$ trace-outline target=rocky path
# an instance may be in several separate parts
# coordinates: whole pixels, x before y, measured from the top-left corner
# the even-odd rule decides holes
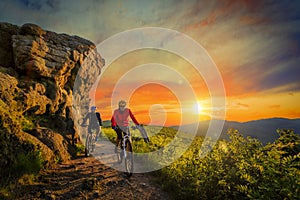
[[[119,171],[125,171],[125,167],[124,158],[122,163],[119,163],[118,160],[117,156],[114,152],[115,148],[115,144],[114,144],[105,136],[104,136],[100,138],[98,142],[96,142],[95,148],[93,152],[92,151],[92,155],[102,163],[110,167]],[[150,163],[145,161],[139,154],[135,153],[133,154],[134,166],[133,172],[136,173],[141,173],[153,171],[158,168],[151,168],[153,167]]]
[[[69,161],[68,163],[58,165],[44,172],[38,182],[23,188],[19,195],[19,199],[97,199],[112,199],[116,200],[121,199],[136,199],[140,200],[145,199],[151,199],[164,200],[171,199],[168,194],[163,191],[153,180],[153,178],[148,174],[135,174],[129,179],[121,172],[101,163],[99,160],[92,157],[84,157]]]

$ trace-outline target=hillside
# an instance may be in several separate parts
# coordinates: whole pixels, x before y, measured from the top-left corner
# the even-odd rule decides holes
[[[142,164],[152,167],[156,167],[160,163],[169,163],[161,169],[152,173],[161,187],[165,190],[167,190],[173,199],[283,199],[299,199],[299,185],[300,175],[299,171],[300,157],[300,135],[288,130],[279,130],[277,134],[278,138],[272,143],[264,145],[260,142],[251,138],[245,138],[237,131],[231,130],[226,134],[229,139],[225,140],[219,140],[214,144],[209,141],[204,143],[203,137],[195,137],[190,145],[182,152],[190,138],[190,134],[180,134],[175,129],[163,127],[145,126],[150,138],[150,143],[146,144],[140,137],[139,133],[132,131],[133,149],[134,153],[144,153],[149,154],[143,160],[135,160],[135,164],[139,169]],[[110,140],[114,142],[116,138],[116,134],[109,128],[103,128],[104,133]],[[206,156],[202,156],[202,150],[210,149]],[[155,153],[161,150],[164,152],[156,156]],[[173,160],[178,154],[182,154],[177,159]],[[100,150],[98,154],[104,152]]]
[[[259,139],[264,145],[269,142],[273,142],[280,137],[279,136],[276,131],[278,129],[294,129],[295,133],[300,134],[300,119],[295,119],[275,118],[271,118],[269,119],[265,119],[252,121],[241,123],[242,122],[226,121],[224,122],[224,126],[221,134],[220,139],[228,139],[227,133],[229,129],[235,129],[239,131],[244,137],[250,136],[250,137]],[[210,121],[201,121],[199,123],[197,135],[200,136],[205,136],[209,125]],[[189,125],[183,125],[182,130],[189,130]],[[173,126],[174,129],[178,129],[178,126]]]

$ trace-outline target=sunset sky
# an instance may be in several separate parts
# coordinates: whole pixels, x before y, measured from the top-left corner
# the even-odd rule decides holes
[[[225,0],[181,1],[177,0],[155,1],[138,0],[132,1],[105,1],[91,0],[85,1],[33,0],[0,0],[0,21],[20,25],[30,22],[38,25],[47,30],[79,36],[88,39],[97,45],[116,34],[135,28],[152,27],[160,27],[174,30],[184,34],[193,39],[206,50],[207,54],[215,64],[223,81],[226,94],[226,108],[226,114],[225,119],[240,122],[273,117],[300,118],[300,1],[285,1]],[[123,75],[137,67],[152,63],[159,63],[182,75],[182,80],[176,79],[166,71],[156,71],[155,78],[162,80],[165,84],[150,83],[142,85],[132,92],[128,103],[139,122],[157,124],[174,125],[180,123],[182,111],[185,110],[185,103],[195,106],[195,110],[189,110],[190,115],[195,116],[200,120],[205,120],[213,118],[212,111],[211,95],[204,77],[195,70],[191,64],[179,56],[165,51],[147,49],[132,52],[122,56],[105,68],[95,94],[95,102],[104,119],[109,119],[115,106],[111,99],[116,85]],[[179,102],[177,94],[183,94],[185,89],[180,86],[185,81],[190,84],[196,95],[196,101],[190,102]],[[136,83],[145,79],[152,79],[144,76],[133,76],[131,81]],[[122,91],[128,91],[130,86],[126,83],[115,98],[122,98]],[[147,66],[154,74],[157,64]],[[165,86],[174,85],[173,90]]]

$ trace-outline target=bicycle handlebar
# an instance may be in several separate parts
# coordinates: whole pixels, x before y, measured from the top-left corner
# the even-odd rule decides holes
[[[139,125],[132,126],[130,127],[134,130],[139,129],[137,128],[144,126],[141,124]]]

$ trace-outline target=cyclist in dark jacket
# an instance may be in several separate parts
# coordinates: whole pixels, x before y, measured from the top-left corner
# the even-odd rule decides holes
[[[92,129],[96,129],[96,142],[98,139],[99,134],[101,131],[101,127],[103,124],[100,113],[98,112],[96,112],[96,106],[92,106],[91,109],[92,110],[88,113],[87,114],[83,120],[82,125],[85,125],[87,121],[88,120],[89,120],[88,131],[88,133],[91,133]]]
[[[116,131],[117,135],[116,145],[115,152],[116,152],[120,142],[121,142],[123,133],[125,135],[129,133],[129,117],[132,119],[136,126],[140,124],[138,122],[129,108],[126,108],[126,103],[124,100],[120,100],[118,104],[119,108],[115,110],[111,119],[112,130],[113,129]]]

